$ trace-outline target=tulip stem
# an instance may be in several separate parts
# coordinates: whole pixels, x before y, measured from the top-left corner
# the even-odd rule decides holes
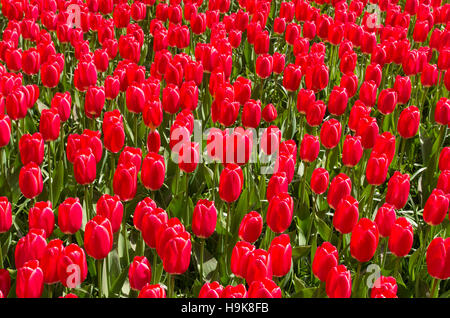
[[[200,256],[200,280],[203,281],[203,265],[204,255],[205,239],[201,239],[201,243]]]
[[[135,145],[138,149],[139,146],[138,145],[138,114],[135,114],[134,122],[135,138]]]
[[[100,260],[97,260],[97,270],[98,286],[99,298],[103,298],[102,287],[102,260],[98,259]]]
[[[435,298],[439,295],[434,295],[436,294],[437,285],[438,287],[440,280],[436,278],[433,278],[432,288],[431,291],[430,296],[431,298]],[[437,293],[439,294],[439,292]]]
[[[48,143],[47,155],[48,163],[47,161],[48,167],[48,176],[49,180],[48,184],[49,190],[49,198],[51,203],[53,204],[53,194],[52,183],[52,179],[51,174],[52,176],[51,165],[51,142]]]
[[[3,258],[2,243],[2,236],[3,236],[1,232],[0,235],[0,269],[3,269],[4,267]]]
[[[385,240],[384,253],[383,251],[382,262],[382,268],[381,266],[382,270],[384,268],[387,256],[388,246],[388,238],[386,238]]]
[[[307,237],[307,243],[308,245],[311,239],[312,229],[314,224],[316,211],[317,207],[316,206],[316,201],[317,199],[315,195],[313,195],[313,207],[311,217],[311,221],[309,225]]]
[[[123,218],[122,228],[122,232],[124,243],[124,250],[126,262],[126,264],[127,264],[131,263],[129,262],[128,245],[128,241],[126,225],[127,225],[126,215],[126,211],[123,212],[125,212]]]
[[[406,143],[406,139],[405,141],[402,137],[400,140],[400,151],[398,155],[398,170],[401,171],[401,168],[403,156]]]
[[[226,233],[225,248],[226,260],[226,264],[227,264],[229,263],[228,250],[229,237],[231,234],[230,224],[231,216],[231,203],[229,203],[227,204],[228,208],[226,226]],[[228,265],[226,271],[228,272]]]
[[[358,263],[357,271],[354,283],[353,295],[356,297],[356,292],[358,291],[359,287],[360,279],[360,275],[362,264],[363,263],[359,262]]]

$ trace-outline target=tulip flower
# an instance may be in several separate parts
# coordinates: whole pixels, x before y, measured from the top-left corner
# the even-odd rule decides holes
[[[231,163],[226,165],[220,176],[219,193],[220,198],[225,202],[230,203],[236,201],[240,195],[243,185],[244,180],[243,179],[243,174],[241,168],[235,164]]]
[[[346,196],[351,194],[352,187],[352,183],[350,178],[346,174],[341,173],[334,177],[330,184],[327,196],[327,201],[329,205],[332,209],[336,209],[338,204],[339,204],[340,200]]]
[[[132,289],[137,290],[142,290],[143,287],[150,283],[152,274],[152,271],[149,262],[145,256],[135,256],[130,266],[128,273],[129,282]]]
[[[8,231],[11,228],[12,224],[12,206],[7,197],[0,197],[0,233],[4,233]]]
[[[138,298],[166,298],[166,293],[164,288],[159,284],[154,285],[146,284],[140,291]]]
[[[413,230],[412,226],[408,220],[403,217],[399,217],[395,222],[392,227],[391,234],[389,238],[389,248],[393,254],[398,257],[402,257],[407,255],[411,249],[413,242]]]
[[[313,273],[320,281],[325,282],[331,269],[337,266],[339,261],[338,252],[336,248],[332,244],[328,242],[324,242],[321,246],[318,247],[315,254],[312,265],[312,269]]]
[[[366,218],[361,218],[355,226],[352,232],[350,244],[350,252],[352,256],[360,262],[366,262],[370,260],[373,256],[377,248],[379,239],[379,233],[378,229],[377,224]]]
[[[347,196],[342,198],[337,207],[334,214],[333,219],[333,225],[336,229],[338,231],[343,234],[351,233],[358,220],[359,216],[359,209],[358,211],[359,204],[357,200],[351,196]]]
[[[388,188],[386,196],[386,202],[394,205],[397,210],[402,209],[406,204],[408,198],[410,187],[410,178],[408,174],[402,174],[398,171],[395,171],[393,176],[389,180],[388,184]]]
[[[48,243],[45,249],[39,264],[43,272],[44,280],[45,284],[54,284],[59,282],[58,269],[59,261],[64,249],[63,242],[58,239],[54,239]]]
[[[240,239],[250,243],[254,243],[258,239],[261,234],[263,226],[263,221],[261,216],[257,211],[252,211],[245,215],[240,224],[238,233]]]
[[[426,259],[427,267],[429,275],[437,279],[444,280],[450,278],[450,238],[445,238],[437,237],[432,240],[427,249],[426,255]]]
[[[274,238],[270,244],[269,253],[272,260],[278,260],[272,262],[273,275],[279,277],[285,276],[291,268],[292,264],[292,247],[290,243],[290,239],[287,234],[283,234]]]
[[[423,214],[424,221],[428,224],[433,226],[441,224],[445,218],[449,208],[450,199],[442,190],[438,189],[434,189],[430,195],[425,203]]]
[[[85,232],[84,237],[84,245],[86,249],[86,253],[90,256],[98,260],[104,259],[108,255],[112,248],[113,242],[113,234],[112,230],[111,223],[108,219],[102,216],[98,215],[91,220],[86,224]]]
[[[375,223],[376,223],[381,237],[389,237],[391,233],[392,229],[393,226],[396,220],[396,214],[394,206],[391,205],[387,203],[384,203],[378,210],[375,217]]]
[[[25,197],[31,199],[37,196],[42,192],[43,188],[43,181],[41,171],[39,167],[34,162],[30,162],[23,166],[20,171],[19,178],[19,186],[22,193]]]
[[[267,212],[266,220],[269,227],[273,232],[277,233],[281,233],[285,231],[290,225],[292,221],[293,215],[293,211],[294,205],[292,197],[286,193],[279,193],[270,200],[269,205]]]
[[[112,196],[107,194],[103,194],[97,202],[96,207],[96,215],[99,215],[108,219],[111,223],[113,233],[118,232],[122,223],[123,213],[124,213],[124,209],[123,205],[118,196]]]
[[[52,205],[50,201],[46,202],[36,202],[34,206],[30,209],[28,218],[29,222],[29,229],[41,229],[45,231],[46,238],[50,237],[53,232],[54,227],[55,219],[52,208]]]
[[[11,136],[11,123],[10,119],[8,115],[0,114],[0,148],[5,147],[10,142]]]
[[[31,260],[27,262],[20,267],[17,272],[16,285],[16,294],[18,298],[40,298],[43,291],[44,283],[44,275],[38,260]]]
[[[267,278],[264,278],[266,279],[254,281],[250,284],[248,292],[248,298],[281,298],[281,288],[276,285],[271,279]]]
[[[204,284],[200,290],[198,298],[221,298],[224,288],[219,282],[215,281],[209,283],[208,282]]]
[[[343,265],[339,265],[330,269],[326,281],[326,292],[329,298],[350,298],[351,294],[351,290],[352,284],[350,271]]]
[[[397,287],[398,289],[397,283],[394,277],[390,276],[389,277],[381,276],[375,281],[375,282],[371,290],[370,297],[373,298],[397,298]]]
[[[115,172],[113,180],[113,184],[114,194],[119,196],[122,201],[128,201],[134,198],[136,194],[137,186],[137,182],[138,172],[135,165],[130,162],[125,162],[127,163],[119,164]]]

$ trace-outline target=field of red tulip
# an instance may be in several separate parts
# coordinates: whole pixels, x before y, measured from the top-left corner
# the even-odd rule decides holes
[[[0,0],[0,298],[350,298],[450,298],[450,136],[450,4],[445,0],[96,0]]]

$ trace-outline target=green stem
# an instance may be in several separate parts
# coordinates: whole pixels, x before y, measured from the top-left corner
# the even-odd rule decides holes
[[[138,114],[135,114],[134,126],[136,127],[134,127],[135,133],[135,145],[138,149],[139,145],[138,147]]]
[[[124,241],[124,250],[126,262],[126,264],[128,264],[130,263],[129,259],[128,244],[128,239],[126,226],[127,226],[126,214],[126,210],[123,217],[122,230],[122,234]]]
[[[204,251],[205,243],[205,239],[201,239],[201,243],[200,258],[200,279],[201,283],[203,280],[203,273],[204,273],[203,269]]]
[[[99,298],[103,298],[102,287],[102,260],[98,260],[96,261],[97,265],[97,270],[98,286]]]
[[[367,208],[366,213],[366,217],[370,218],[372,213],[372,206],[373,198],[375,190],[375,186],[371,184],[370,186],[371,188],[369,198],[368,204],[366,204]]]
[[[381,268],[383,269],[385,267],[386,257],[387,259],[388,243],[388,238],[385,238],[384,253],[383,251],[382,262]]]
[[[48,182],[49,189],[50,201],[53,205],[53,198],[52,179],[52,171],[51,166],[52,168],[51,161],[51,142],[48,143],[47,156],[48,171],[49,183]]]
[[[4,268],[3,257],[2,244],[3,246],[2,241],[3,235],[4,234],[0,233],[0,269],[3,269]]]
[[[439,279],[435,278],[433,278],[432,288],[431,290],[430,297],[433,298],[437,298],[435,297],[439,295],[437,295],[436,296],[436,291],[438,284],[440,281]],[[439,294],[439,292],[437,293]]]
[[[314,224],[316,211],[317,210],[316,203],[316,197],[317,196],[313,195],[313,207],[311,217],[311,221],[308,229],[307,240],[307,244],[309,244],[311,239],[312,229]]]
[[[356,292],[358,291],[359,287],[360,279],[360,275],[362,264],[360,261],[358,264],[356,276],[354,282],[354,288],[352,293],[353,293],[354,298],[356,298]]]

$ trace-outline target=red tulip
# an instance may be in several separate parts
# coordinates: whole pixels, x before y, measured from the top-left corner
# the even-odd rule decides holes
[[[233,274],[240,278],[245,278],[247,275],[247,269],[250,256],[252,255],[256,247],[245,241],[238,241],[233,249],[230,264],[231,270]]]
[[[280,129],[276,126],[275,125],[271,125],[265,129],[261,137],[260,146],[261,144],[261,149],[265,154],[270,155],[277,152],[279,148],[279,145],[281,141],[281,133]]]
[[[376,99],[377,87],[375,82],[371,80],[369,81],[364,81],[361,86],[360,89],[359,98],[366,106],[370,106],[372,107],[375,103]]]
[[[390,276],[389,277],[381,276],[375,281],[373,288],[372,286],[370,297],[373,298],[397,298],[397,283],[394,277]]]
[[[45,236],[45,231],[41,229],[30,229],[28,233],[19,240],[16,246],[15,251],[15,264],[16,268],[20,268],[27,262],[34,259],[39,260],[42,256],[44,252],[45,248],[47,244]]]
[[[171,274],[181,274],[185,272],[189,266],[191,254],[191,238],[189,233],[185,231],[179,233],[174,237],[171,238],[164,243],[162,243],[165,247],[158,253],[163,261],[163,267],[165,271]],[[165,237],[161,237],[160,240],[163,241]]]
[[[392,253],[398,257],[403,257],[407,255],[411,249],[413,242],[413,230],[412,226],[408,220],[403,217],[401,217],[396,220],[394,224],[393,224],[388,246]]]
[[[383,115],[387,115],[393,112],[396,106],[398,97],[398,92],[393,89],[383,89],[380,93],[378,97],[378,101],[377,103],[378,109]]]
[[[242,284],[240,284],[235,286],[229,285],[224,288],[222,293],[221,298],[247,298],[247,291],[244,285]]]
[[[142,290],[143,287],[151,282],[152,271],[150,265],[150,264],[145,256],[135,256],[130,266],[128,273],[129,282],[132,289],[137,290]]]
[[[97,202],[96,207],[96,214],[108,219],[111,223],[113,234],[119,231],[122,221],[124,210],[123,204],[118,196],[112,196],[107,194],[103,194]]]
[[[362,157],[363,153],[363,149],[360,136],[355,136],[347,135],[345,139],[343,144],[342,157],[342,161],[344,165],[348,167],[352,167],[356,166]]]
[[[222,293],[224,288],[219,282],[215,281],[214,282],[208,283],[208,282],[204,284],[200,290],[198,298],[221,298]]]
[[[279,277],[284,276],[288,273],[291,268],[292,264],[292,247],[290,243],[290,239],[287,234],[283,234],[274,238],[270,244],[269,253],[272,260],[277,260],[272,262],[273,275]]]
[[[248,298],[281,298],[281,289],[270,279],[268,278],[264,278],[266,279],[255,281],[254,281],[250,284],[248,292]]]
[[[222,200],[228,203],[236,201],[239,197],[242,190],[244,180],[243,179],[243,174],[241,168],[235,164],[231,163],[226,165],[226,166],[221,173],[220,178],[219,191],[219,195]]]
[[[320,139],[322,144],[325,148],[330,149],[336,147],[340,141],[342,128],[340,122],[337,120],[333,118],[328,120],[324,122],[321,128],[320,135]]]
[[[284,73],[283,80],[283,85],[286,89],[287,90],[292,92],[298,90],[300,83],[302,75],[302,72],[300,66],[294,64],[290,64],[288,65],[287,65],[283,72]]]
[[[52,205],[50,201],[46,202],[42,201],[43,202],[36,202],[34,206],[30,209],[28,218],[29,220],[29,229],[44,229],[45,233],[47,239],[53,232],[55,222],[55,218],[52,209]]]
[[[84,244],[87,254],[92,257],[98,260],[103,259],[108,255],[112,248],[113,244],[113,234],[111,224],[107,218],[97,215],[91,220],[86,224],[84,236]]]
[[[148,189],[155,191],[161,188],[164,182],[165,176],[165,163],[164,158],[160,155],[150,151],[144,159],[142,167],[141,176],[141,180],[144,186]]]
[[[17,273],[16,284],[16,294],[18,298],[40,298],[43,291],[44,283],[44,276],[38,260],[30,260],[18,269]]]
[[[412,86],[410,78],[407,76],[403,77],[398,75],[395,80],[394,87],[398,94],[398,104],[403,105],[401,104],[406,104],[409,100],[411,96],[411,94]]]
[[[6,269],[0,269],[0,294],[4,297],[2,298],[7,298],[11,287],[11,278],[8,270]]]
[[[0,233],[4,233],[7,232],[10,228],[12,224],[12,206],[7,197],[0,197]]]
[[[271,201],[273,197],[280,193],[287,193],[288,191],[288,185],[289,185],[287,177],[285,172],[279,172],[281,173],[277,173],[273,174],[271,178],[270,178],[267,186],[266,197],[269,202]]]
[[[407,174],[402,174],[398,171],[395,171],[393,176],[389,179],[387,192],[386,197],[386,202],[395,206],[396,209],[402,209],[406,204],[409,195],[410,185],[410,176]]]
[[[216,227],[217,219],[217,211],[213,201],[209,201],[205,199],[200,199],[197,203],[194,209],[192,223],[192,230],[195,235],[201,238],[206,238],[210,237],[213,233]]]
[[[360,262],[367,262],[373,257],[378,245],[379,238],[379,234],[377,224],[366,218],[361,218],[358,222],[354,228],[352,232],[350,244],[350,252],[352,256]]]
[[[30,162],[22,167],[20,171],[19,178],[19,186],[22,193],[25,197],[31,199],[37,196],[42,192],[43,188],[43,181],[41,171],[38,165],[37,166],[34,162]]]
[[[255,249],[249,257],[247,266],[247,270],[245,278],[248,284],[251,285],[255,281],[261,281],[266,278],[271,279],[273,274],[272,269],[272,260],[269,253],[267,251],[260,249]]]
[[[329,298],[350,298],[351,294],[351,289],[352,285],[351,278],[351,274],[349,270],[347,270],[346,266],[342,265],[338,265],[330,269],[329,273],[326,280],[326,292]]]
[[[97,162],[93,152],[91,148],[84,148],[79,151],[76,155],[73,165],[74,173],[77,183],[84,185],[92,183],[96,177],[96,166]]]
[[[435,122],[441,125],[449,125],[450,123],[450,100],[444,97],[441,97],[436,104],[435,112],[434,115]]]
[[[41,114],[39,130],[42,136],[45,141],[52,141],[56,140],[59,136],[60,130],[60,123],[61,121],[58,112],[58,110],[53,108],[54,109],[44,109]]]
[[[254,243],[258,239],[261,234],[263,225],[263,221],[261,216],[257,211],[252,211],[245,215],[240,224],[239,229],[239,238],[244,241],[251,243]]]
[[[311,190],[316,194],[322,194],[327,190],[329,183],[329,175],[328,171],[324,168],[319,167],[314,170],[311,176],[311,183],[310,181]]]
[[[125,134],[124,129],[123,118],[118,109],[105,113],[104,116],[102,127],[104,138],[105,147],[110,151],[114,153],[118,152],[123,148],[125,139]]]
[[[85,100],[84,108],[86,116],[90,119],[96,118],[100,116],[105,104],[105,92],[104,87],[90,86],[87,90]]]
[[[359,215],[359,203],[356,199],[349,195],[343,198],[339,203],[335,211],[333,218],[333,225],[339,233],[346,234],[352,232],[353,228],[354,228],[358,221]]]
[[[256,60],[256,68],[255,66],[256,73],[261,79],[265,79],[269,77],[272,73],[273,71],[273,67],[274,61],[273,63],[273,58],[271,55],[264,53],[266,54],[259,55]]]
[[[348,99],[349,97],[346,89],[342,87],[337,86],[336,85],[330,93],[328,103],[328,111],[332,114],[336,116],[338,116],[342,115],[347,107]]]
[[[401,137],[405,138],[405,139],[414,137],[417,133],[419,128],[420,120],[420,113],[419,109],[415,106],[409,106],[403,110],[400,114],[397,127],[399,133]]]
[[[82,282],[86,279],[88,272],[88,268],[87,264],[86,257],[84,250],[75,244],[70,244],[63,250],[59,259],[58,270],[59,281],[66,287],[73,288],[78,288]]]
[[[316,136],[305,134],[302,139],[299,150],[299,153],[300,159],[306,162],[312,162],[316,160],[320,150],[320,145],[319,138]]]
[[[294,205],[292,197],[286,193],[279,193],[270,200],[266,218],[267,224],[272,231],[276,233],[281,233],[285,231],[290,225],[292,221],[293,215],[293,211]]]
[[[315,253],[312,265],[312,269],[313,273],[320,281],[325,282],[332,268],[336,267],[339,261],[338,252],[336,248],[329,242],[325,241],[322,245],[318,247]]]
[[[74,234],[81,228],[83,212],[82,207],[78,198],[68,198],[58,206],[58,225],[62,232],[66,234]]]
[[[11,137],[11,123],[10,119],[8,115],[0,114],[0,148],[4,147],[9,144]]]
[[[428,198],[425,204],[423,214],[424,221],[428,224],[433,226],[438,225],[442,223],[449,209],[449,205],[450,199],[442,190],[438,189],[434,189]]]
[[[450,238],[445,238],[437,237],[432,240],[427,249],[426,258],[427,267],[429,275],[437,279],[444,280],[450,278]]]
[[[136,194],[137,186],[137,182],[138,172],[135,165],[130,162],[125,162],[127,163],[119,164],[114,174],[113,183],[114,194],[119,196],[122,201],[128,201],[134,198]]]
[[[389,163],[387,157],[384,153],[380,154],[376,153],[372,153],[367,163],[366,170],[366,177],[369,184],[374,185],[380,185],[385,182],[389,167]]]
[[[392,229],[393,226],[396,220],[396,214],[394,206],[391,205],[387,203],[384,203],[378,210],[376,215],[375,218],[375,223],[376,223],[379,230],[379,233],[381,237],[389,237],[391,233]]]
[[[166,298],[166,294],[165,290],[162,286],[158,284],[154,285],[146,284],[141,290],[139,294],[138,298]]]
[[[48,243],[46,248],[40,261],[39,264],[43,272],[44,280],[45,284],[53,284],[59,282],[58,269],[59,261],[64,249],[63,242],[58,239],[54,239]]]

